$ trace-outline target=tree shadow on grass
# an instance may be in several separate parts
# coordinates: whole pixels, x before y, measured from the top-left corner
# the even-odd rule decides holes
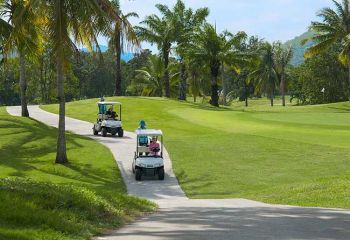
[[[44,157],[50,154],[54,156],[56,149],[56,143],[57,129],[48,126],[34,120],[30,121],[15,118],[14,116],[7,119],[3,119],[0,123],[0,133],[2,128],[20,129],[13,132],[0,136],[0,140],[6,142],[0,149],[0,166],[2,165],[10,168],[14,171],[8,175],[20,177],[32,177],[27,173],[34,170],[46,175],[52,175],[64,178],[68,180],[77,181],[91,185],[95,189],[99,189],[121,187],[120,192],[126,190],[118,177],[112,178],[110,170],[105,170],[95,167],[91,164],[84,164],[71,162],[66,165],[57,165],[68,169],[78,174],[71,174],[63,169],[59,169],[55,168],[54,157],[50,161],[53,167],[46,167],[48,163]],[[67,133],[67,151],[78,151],[86,146],[79,144],[80,140],[87,141],[94,141],[94,144],[98,144],[93,140],[80,136]]]

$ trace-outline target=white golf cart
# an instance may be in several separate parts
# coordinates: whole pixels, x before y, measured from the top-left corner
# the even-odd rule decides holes
[[[141,181],[142,175],[149,176],[154,176],[158,175],[158,180],[164,180],[164,171],[163,148],[163,135],[161,130],[143,129],[136,130],[137,140],[136,145],[136,149],[132,166],[132,169],[135,176],[136,181]],[[152,144],[152,140],[154,141]]]
[[[118,137],[123,137],[124,133],[122,126],[121,113],[122,109],[121,107],[121,103],[117,102],[109,102],[99,101],[101,102],[97,102],[98,108],[98,113],[97,122],[94,124],[93,129],[93,134],[97,136],[99,132],[101,132],[103,137],[106,137],[108,132],[109,133],[113,136],[117,135],[118,133]],[[119,105],[119,114],[117,114],[114,110],[115,105]]]

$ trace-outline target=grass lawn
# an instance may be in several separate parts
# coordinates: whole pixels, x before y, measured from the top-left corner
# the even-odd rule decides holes
[[[71,134],[67,134],[67,144],[70,163],[66,165],[54,165],[56,140],[56,130],[31,119],[9,116],[4,107],[0,107],[0,239],[16,239],[20,240],[41,239],[86,239],[106,229],[116,227],[138,215],[155,210],[155,205],[145,200],[127,196],[125,187],[118,169],[112,155],[108,149],[92,140]]]
[[[250,107],[244,108],[242,103],[234,103],[232,107],[217,109],[206,106],[156,98],[108,98],[108,100],[117,100],[123,102],[123,122],[126,129],[132,131],[136,128],[140,119],[146,120],[149,128],[161,128],[165,134],[165,144],[172,157],[175,172],[183,189],[190,198],[245,198],[272,203],[311,206],[350,208],[350,103],[300,107],[289,106],[282,108],[277,101],[274,108],[269,107],[267,100],[258,100],[250,101]],[[96,119],[96,99],[67,103],[67,115],[76,118],[92,122]],[[57,113],[57,105],[48,105],[41,108]]]

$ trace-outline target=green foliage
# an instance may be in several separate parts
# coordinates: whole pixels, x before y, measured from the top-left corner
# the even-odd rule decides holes
[[[291,81],[290,88],[292,99],[297,98],[299,104],[314,104],[338,102],[346,100],[347,91],[343,90],[347,88],[347,82],[348,70],[338,62],[338,53],[339,45],[335,45],[329,49],[329,50],[311,58],[307,59],[305,63],[297,67],[290,69],[291,75],[290,77]],[[323,88],[326,89],[324,93],[321,92]]]

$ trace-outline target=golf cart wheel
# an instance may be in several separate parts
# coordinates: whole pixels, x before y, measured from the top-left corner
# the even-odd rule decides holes
[[[98,131],[94,129],[96,128],[94,126],[93,131],[93,133],[95,136],[98,135]]]
[[[164,167],[163,167],[159,169],[158,174],[158,179],[160,180],[164,180]]]
[[[142,173],[140,168],[137,168],[135,171],[135,180],[137,181],[141,181],[141,179]]]
[[[106,128],[102,128],[102,136],[105,137],[107,136],[107,129]]]
[[[121,127],[118,131],[118,137],[123,137],[124,133],[124,131]]]

